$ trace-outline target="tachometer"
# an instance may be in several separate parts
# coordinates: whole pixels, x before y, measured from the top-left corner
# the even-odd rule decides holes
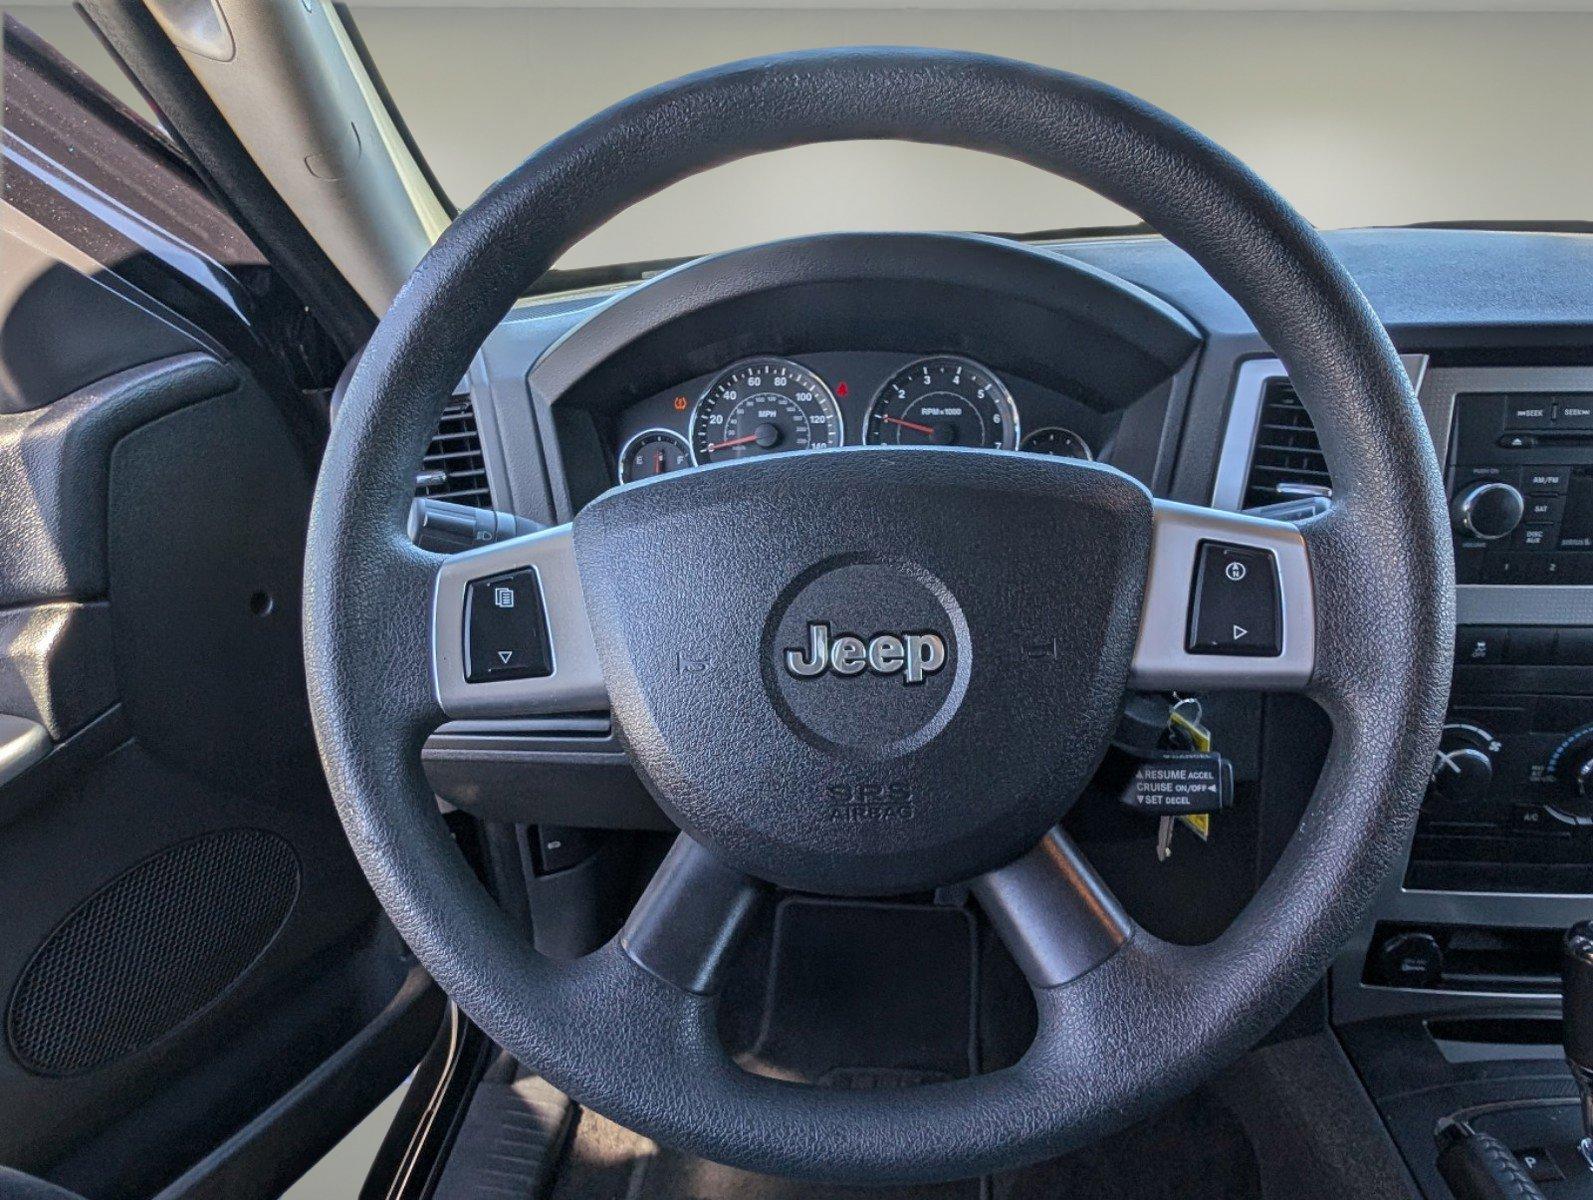
[[[694,461],[700,465],[771,453],[842,446],[845,428],[836,401],[825,383],[801,365],[779,358],[754,358],[730,366],[711,383],[698,402],[691,420],[691,448]]]
[[[913,362],[888,379],[875,395],[865,418],[865,441],[871,444],[1016,448],[1019,436],[1018,411],[1007,388],[992,371],[969,359],[952,356],[934,356]]]
[[[649,429],[637,434],[628,441],[619,456],[618,469],[620,482],[625,483],[662,474],[691,465],[690,449],[683,438],[677,433],[664,429]]]

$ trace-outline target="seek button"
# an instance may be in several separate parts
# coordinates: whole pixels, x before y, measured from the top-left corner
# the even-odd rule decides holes
[[[1281,624],[1277,563],[1272,551],[1217,542],[1202,542],[1197,551],[1187,643],[1188,653],[1262,657],[1281,655]]]

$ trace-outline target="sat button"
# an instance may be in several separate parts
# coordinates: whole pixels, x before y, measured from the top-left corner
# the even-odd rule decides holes
[[[472,581],[466,590],[464,623],[466,680],[473,683],[545,676],[552,672],[549,638],[536,572],[529,567],[515,572]]]
[[[1189,653],[1263,657],[1281,655],[1281,626],[1277,562],[1271,550],[1202,541],[1197,552],[1187,644]]]

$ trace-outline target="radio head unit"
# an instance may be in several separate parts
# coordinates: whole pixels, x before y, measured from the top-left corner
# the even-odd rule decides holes
[[[1492,584],[1593,584],[1593,392],[1545,391],[1541,392],[1469,392],[1455,395],[1447,472],[1455,530],[1457,582]]]

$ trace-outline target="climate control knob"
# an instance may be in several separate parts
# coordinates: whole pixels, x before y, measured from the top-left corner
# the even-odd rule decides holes
[[[1513,485],[1497,481],[1487,481],[1472,485],[1456,495],[1452,507],[1452,512],[1456,527],[1463,535],[1488,540],[1496,540],[1510,535],[1521,522],[1525,509],[1523,497]]]
[[[1551,754],[1546,771],[1556,784],[1557,797],[1549,806],[1569,820],[1585,825],[1593,822],[1593,724],[1571,732]]]
[[[1465,804],[1475,804],[1485,799],[1493,777],[1493,761],[1485,752],[1470,746],[1440,753],[1431,781],[1433,794],[1445,800]]]
[[[1431,776],[1430,793],[1434,799],[1465,806],[1479,804],[1487,798],[1494,771],[1493,754],[1498,748],[1498,743],[1489,732],[1477,726],[1466,724],[1446,724]]]

